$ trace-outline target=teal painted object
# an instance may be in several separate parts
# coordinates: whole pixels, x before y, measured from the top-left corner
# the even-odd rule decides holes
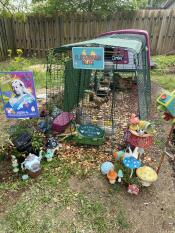
[[[49,161],[52,161],[52,159],[54,156],[55,149],[47,149],[47,151],[46,152],[42,151],[40,151],[40,156],[46,158],[48,162]]]
[[[169,112],[174,118],[175,116],[175,91],[171,92],[173,93],[164,93],[160,95],[157,99],[158,107],[158,109],[163,111],[165,112]]]
[[[54,151],[56,150],[52,149],[47,149],[47,152],[45,153],[45,157],[47,160],[48,161],[52,161],[52,159],[54,156]]]
[[[124,152],[125,151],[121,150],[117,152],[117,160],[120,160],[123,155],[124,157]]]
[[[117,175],[118,177],[118,182],[121,182],[121,178],[123,178],[123,171],[121,170],[119,170]]]

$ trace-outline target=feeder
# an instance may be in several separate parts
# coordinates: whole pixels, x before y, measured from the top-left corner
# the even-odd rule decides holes
[[[62,112],[61,114],[54,119],[52,127],[53,131],[57,133],[61,133],[64,132],[64,131],[68,125],[73,119],[73,115],[67,112]]]

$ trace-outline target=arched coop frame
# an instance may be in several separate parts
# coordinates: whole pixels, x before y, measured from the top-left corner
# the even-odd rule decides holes
[[[73,65],[72,48],[77,47],[83,48],[98,47],[104,47],[104,70],[102,70],[103,74],[106,72],[110,81],[110,88],[112,82],[111,95],[112,100],[110,108],[110,115],[109,117],[112,122],[112,130],[114,134],[114,108],[118,106],[115,100],[115,94],[117,90],[116,83],[116,79],[118,79],[118,73],[129,72],[133,73],[136,78],[138,94],[138,113],[141,119],[148,119],[151,100],[150,62],[150,47],[148,34],[146,31],[129,29],[131,30],[122,30],[109,32],[105,33],[94,39],[90,40],[66,45],[50,50],[47,60],[46,97],[47,95],[47,122],[50,122],[50,116],[55,117],[54,111],[72,112],[76,118],[77,122],[80,123],[78,118],[80,110],[82,115],[82,108],[80,109],[80,102],[84,100],[88,90],[93,90],[97,96],[98,93],[97,82],[101,73],[97,70],[83,69],[74,69]],[[95,123],[90,120],[90,123]],[[90,118],[93,117],[91,113]]]

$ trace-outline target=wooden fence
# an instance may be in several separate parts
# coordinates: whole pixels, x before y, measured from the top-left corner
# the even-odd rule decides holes
[[[152,54],[163,54],[175,51],[175,9],[170,10],[142,10],[134,12],[120,12],[109,16],[105,18],[95,15],[87,15],[71,14],[64,16],[55,16],[51,17],[37,16],[29,16],[26,21],[22,21],[15,19],[8,19],[0,18],[0,60],[7,58],[7,49],[9,48],[13,49],[19,48],[23,49],[25,54],[30,56],[35,53],[37,56],[44,57],[49,48],[58,47],[64,44],[85,40],[96,37],[101,33],[106,31],[130,28],[141,29],[147,30],[149,32],[151,43],[151,50]]]

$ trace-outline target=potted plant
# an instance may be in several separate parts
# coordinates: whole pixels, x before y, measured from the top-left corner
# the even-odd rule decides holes
[[[40,149],[44,147],[45,143],[45,135],[43,133],[35,131],[32,136],[32,150],[33,150],[32,152],[37,155],[39,155]]]

